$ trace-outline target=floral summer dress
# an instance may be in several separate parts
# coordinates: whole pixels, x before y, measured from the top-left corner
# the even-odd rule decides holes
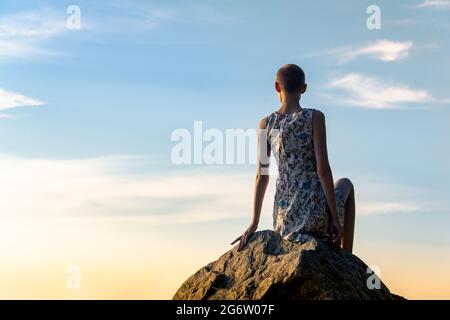
[[[295,242],[305,242],[312,236],[323,240],[327,239],[330,213],[322,186],[317,173],[317,167],[313,144],[312,129],[312,120],[314,109],[303,108],[296,112],[288,114],[272,113],[267,120],[267,130],[268,140],[278,165],[278,176],[276,184],[276,190],[273,213],[273,227],[283,238]],[[344,215],[344,201],[342,193],[336,190],[336,202],[341,225],[343,225]]]

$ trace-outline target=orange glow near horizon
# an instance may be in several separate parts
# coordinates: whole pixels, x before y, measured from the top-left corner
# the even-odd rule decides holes
[[[77,239],[62,238],[59,243],[50,236],[45,243],[35,242],[28,242],[26,246],[20,245],[9,252],[9,260],[4,256],[7,251],[3,250],[0,296],[3,299],[170,299],[183,281],[204,265],[216,259],[230,247],[225,235],[220,232],[207,245],[187,232],[182,234],[177,231],[160,230],[168,236],[163,240],[158,233],[140,235],[114,236],[114,232],[106,232],[100,228],[83,229],[85,237]],[[381,270],[381,278],[392,292],[410,299],[450,299],[450,277],[448,273],[450,269],[450,257],[442,257],[440,249],[421,248],[416,252],[402,246],[374,246],[370,244],[358,243],[354,252],[369,265],[377,265]],[[81,273],[81,289],[68,289],[66,285],[68,275],[67,268],[73,265],[79,266]],[[187,239],[180,242],[180,237]],[[60,237],[60,232],[54,235]]]

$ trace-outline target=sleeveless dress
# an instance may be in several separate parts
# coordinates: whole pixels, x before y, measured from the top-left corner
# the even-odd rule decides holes
[[[303,108],[296,112],[288,114],[281,114],[275,111],[267,118],[267,137],[278,166],[278,174],[273,212],[273,227],[283,238],[293,242],[305,242],[311,237],[323,240],[327,240],[330,213],[324,192],[318,175],[312,135],[312,121],[314,109]],[[338,189],[335,193],[340,223],[343,225],[345,204],[343,196]]]

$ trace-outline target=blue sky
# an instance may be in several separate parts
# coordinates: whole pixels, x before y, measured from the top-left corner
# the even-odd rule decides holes
[[[202,120],[205,128],[255,128],[259,119],[275,110],[278,104],[273,88],[274,73],[283,63],[296,63],[304,68],[309,87],[301,105],[322,110],[327,116],[329,152],[335,177],[348,176],[356,182],[362,212],[357,225],[356,253],[370,258],[368,247],[372,245],[381,250],[393,242],[412,249],[418,244],[432,246],[437,243],[449,252],[449,171],[450,68],[449,57],[450,1],[347,1],[336,4],[330,1],[198,1],[21,1],[3,0],[0,4],[0,161],[4,167],[3,205],[4,218],[62,218],[98,217],[131,219],[129,233],[143,228],[143,232],[157,233],[156,228],[167,230],[166,237],[182,226],[185,237],[198,238],[198,228],[206,228],[205,235],[228,226],[209,254],[215,254],[245,228],[250,218],[251,191],[255,167],[250,165],[218,167],[196,166],[175,166],[170,162],[171,134],[177,127],[192,130],[194,120]],[[68,30],[66,8],[73,3],[81,8],[81,30]],[[373,3],[381,8],[381,30],[368,30],[366,8]],[[271,198],[268,194],[262,226],[271,227]],[[232,203],[224,197],[240,198]]]

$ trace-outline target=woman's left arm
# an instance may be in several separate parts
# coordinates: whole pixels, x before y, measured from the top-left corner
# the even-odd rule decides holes
[[[257,173],[255,181],[253,204],[253,212],[251,224],[244,233],[233,241],[231,245],[239,241],[238,251],[242,250],[247,243],[252,234],[257,230],[261,213],[264,196],[269,180],[269,162],[271,149],[267,138],[266,123],[266,117],[259,122],[258,137],[258,162]]]

